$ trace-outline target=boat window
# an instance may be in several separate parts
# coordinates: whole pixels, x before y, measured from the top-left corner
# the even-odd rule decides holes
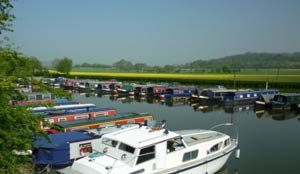
[[[115,146],[119,143],[117,141],[106,138],[103,138],[102,143],[109,146],[113,147],[117,147]]]
[[[250,94],[247,94],[247,98],[250,98]]]
[[[257,95],[258,94],[254,93],[254,97],[257,97]]]
[[[67,121],[68,120],[64,117],[58,119],[59,122],[63,121]]]
[[[132,153],[133,154],[135,150],[135,148],[126,144],[122,143],[119,145],[119,149],[124,151],[127,152]]]
[[[43,95],[43,99],[46,100],[47,99],[51,99],[51,95],[50,94],[46,95],[47,94]]]
[[[155,147],[153,146],[149,146],[151,147],[145,147],[147,148],[141,149],[141,150],[138,158],[136,164],[140,164],[141,163],[155,158]]]
[[[218,151],[222,146],[222,142],[221,142],[217,144],[216,144],[210,148],[210,149],[208,153],[208,154],[211,153]]]
[[[75,120],[84,119],[86,119],[90,117],[87,115],[82,115],[80,116],[75,116]]]
[[[167,141],[167,153],[168,153],[184,148],[184,145],[181,138],[173,138],[175,139],[171,139]]]
[[[198,150],[193,150],[195,151],[187,152],[183,155],[183,162],[185,162],[191,160],[196,159],[198,155]]]
[[[99,113],[95,114],[95,117],[102,117],[108,115],[107,112],[103,112],[105,113]]]
[[[229,144],[230,146],[230,139],[226,139],[224,143],[224,147],[228,146]]]
[[[243,95],[240,95],[240,98],[243,98]]]

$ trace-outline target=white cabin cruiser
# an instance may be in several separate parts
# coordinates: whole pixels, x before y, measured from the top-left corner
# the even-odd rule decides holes
[[[212,130],[202,130],[198,129],[194,130],[170,131],[161,126],[159,127],[153,127],[138,125],[126,129],[106,134],[101,137],[101,143],[99,146],[100,151],[95,152],[84,158],[75,161],[72,166],[62,171],[63,173],[76,174],[80,173],[85,174],[138,174],[142,173],[153,174],[176,173],[184,173],[211,174],[220,170],[224,165],[232,152],[238,148],[238,142],[237,138],[233,138],[223,133]]]

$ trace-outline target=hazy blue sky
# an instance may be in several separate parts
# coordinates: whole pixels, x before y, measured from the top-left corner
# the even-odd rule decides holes
[[[129,60],[133,63],[145,63],[149,65],[181,64],[200,59],[209,59],[247,52],[291,52],[300,51],[300,0],[146,0],[35,0],[15,0],[13,13],[17,16],[13,24],[14,31],[10,36],[11,40],[20,47],[20,51],[29,56],[34,56],[44,61],[48,61],[66,56],[72,58],[75,63],[84,62],[111,64],[121,59]]]

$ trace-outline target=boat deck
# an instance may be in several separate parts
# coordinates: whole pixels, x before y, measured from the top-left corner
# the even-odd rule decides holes
[[[177,133],[181,135],[182,135],[184,142],[189,146],[190,146],[204,142],[209,141],[216,139],[218,139],[222,137],[225,137],[226,135],[219,132],[203,130],[199,130],[199,129],[197,130],[190,130],[174,131]]]

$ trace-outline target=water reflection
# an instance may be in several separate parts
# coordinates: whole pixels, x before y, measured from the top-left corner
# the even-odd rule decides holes
[[[108,98],[112,101],[115,101],[123,103],[133,103],[137,102],[140,103],[144,102],[150,104],[157,104],[166,106],[171,107],[191,106],[195,112],[199,112],[206,113],[217,111],[222,111],[232,114],[240,112],[251,112],[255,113],[256,117],[260,119],[263,118],[268,118],[279,121],[291,119],[297,117],[300,122],[300,117],[299,113],[295,111],[279,110],[267,110],[260,108],[255,108],[253,104],[237,104],[225,105],[213,103],[191,103],[189,99],[175,100],[170,100],[162,99],[158,97],[150,96],[142,96],[144,97],[137,96],[119,95],[115,94],[87,93],[79,93],[77,94],[87,97],[91,97]],[[75,91],[72,91],[72,93],[78,93]]]
[[[258,110],[260,111],[255,111],[257,118],[261,119],[262,118],[270,118],[274,120],[280,121],[292,119],[296,117],[298,117],[298,121],[299,119],[299,115],[292,111],[280,110]]]
[[[241,157],[238,161],[232,156],[224,167],[216,174],[233,174],[244,173],[248,174],[257,173],[267,173],[278,174],[287,173],[296,174],[300,173],[299,165],[298,165],[300,150],[299,128],[299,124],[300,118],[299,113],[289,111],[267,110],[254,108],[252,104],[244,105],[231,105],[190,103],[190,101],[168,101],[153,97],[128,97],[120,96],[89,94],[81,95],[75,94],[74,99],[83,102],[94,102],[98,107],[105,106],[109,106],[113,105],[119,113],[128,111],[143,112],[148,112],[154,115],[157,120],[167,119],[167,127],[171,130],[178,130],[200,128],[207,129],[214,125],[226,122],[231,122],[237,124],[239,131],[239,139],[241,151]]]

